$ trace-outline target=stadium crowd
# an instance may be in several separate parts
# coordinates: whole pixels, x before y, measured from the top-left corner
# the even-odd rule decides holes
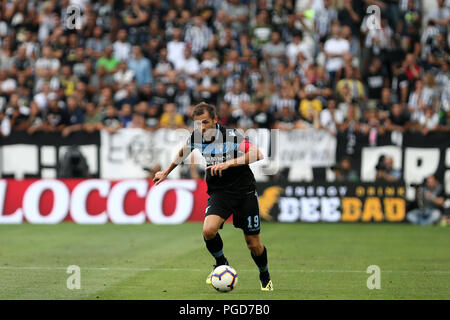
[[[78,130],[92,131],[105,129],[112,133],[121,128],[143,128],[151,130],[161,127],[177,128],[191,126],[190,112],[196,103],[203,101],[217,105],[221,123],[242,128],[277,128],[285,130],[309,128],[323,128],[333,133],[350,129],[367,135],[369,140],[390,131],[415,130],[425,134],[434,130],[450,131],[450,54],[449,45],[450,5],[444,0],[257,0],[175,0],[73,1],[0,0],[0,110],[1,136],[8,136],[11,131],[25,130],[30,134],[40,131],[59,132],[65,137]],[[366,10],[371,4],[379,7],[381,20],[375,20]],[[82,10],[79,21],[71,5]]]

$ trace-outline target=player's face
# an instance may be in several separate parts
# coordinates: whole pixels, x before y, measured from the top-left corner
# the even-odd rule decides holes
[[[199,129],[201,131],[202,135],[205,139],[209,139],[212,135],[214,135],[216,128],[216,119],[210,117],[209,113],[205,111],[203,114],[195,116],[194,121],[195,129]]]

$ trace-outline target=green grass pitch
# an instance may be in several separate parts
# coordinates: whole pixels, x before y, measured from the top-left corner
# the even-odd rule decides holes
[[[213,260],[204,246],[201,223],[189,223],[173,226],[160,226],[149,224],[135,226],[110,224],[97,226],[65,223],[57,225],[0,225],[0,299],[227,299],[433,299],[450,299],[450,228],[432,227],[420,227],[403,224],[289,224],[263,223],[261,238],[268,249],[269,267],[275,288],[274,292],[260,292],[257,269],[245,244],[241,230],[227,223],[221,233],[224,243],[224,251],[232,266],[238,271],[239,281],[236,289],[229,293],[219,293],[205,284],[205,279],[211,270]],[[66,283],[71,274],[66,273],[68,265],[78,265],[81,269],[81,290],[68,290]],[[381,268],[381,289],[367,289],[367,268],[371,264]]]

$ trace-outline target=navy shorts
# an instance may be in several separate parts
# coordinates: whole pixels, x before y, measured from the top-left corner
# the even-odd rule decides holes
[[[251,191],[240,196],[238,196],[216,191],[212,193],[208,199],[205,213],[205,217],[209,215],[217,215],[226,220],[233,214],[233,223],[234,227],[242,229],[245,235],[256,235],[260,233],[260,213],[259,209],[258,196],[256,191]]]

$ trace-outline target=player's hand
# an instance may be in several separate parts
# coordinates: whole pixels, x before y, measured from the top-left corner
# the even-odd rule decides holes
[[[209,166],[206,167],[206,170],[210,169],[211,173],[211,176],[217,175],[218,174],[221,178],[222,174],[222,171],[228,169],[230,165],[228,163],[224,162],[225,163],[221,163]]]
[[[153,179],[153,183],[154,181],[155,185],[157,185],[166,179],[167,175],[168,174],[164,171],[158,171],[155,175]]]

